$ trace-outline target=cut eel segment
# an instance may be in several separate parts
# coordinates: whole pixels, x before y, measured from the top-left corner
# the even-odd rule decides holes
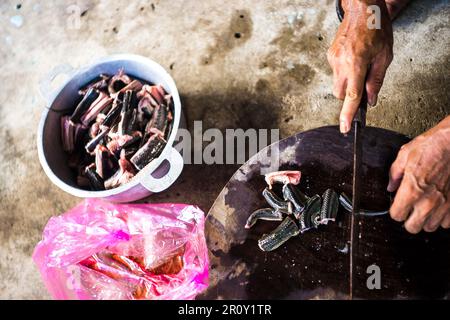
[[[166,144],[166,142],[164,139],[164,134],[157,129],[153,128],[149,131],[152,134],[145,144],[139,149],[131,159],[131,161],[137,169],[141,170],[148,164],[153,160],[159,156]]]
[[[83,114],[87,112],[88,110],[92,105],[98,99],[101,93],[93,88],[90,88],[86,93],[85,95],[79,104],[78,104],[70,118],[71,123],[78,123],[83,115]]]
[[[75,106],[72,113],[61,117],[61,137],[63,150],[68,153],[70,160],[69,166],[74,172],[80,187],[85,188],[90,184],[92,190],[100,190],[102,180],[108,180],[108,187],[121,185],[127,182],[140,170],[149,163],[161,153],[166,143],[165,138],[169,136],[172,128],[173,116],[172,112],[173,102],[171,95],[166,92],[162,86],[145,83],[128,75],[122,69],[115,75],[107,75],[101,74],[86,85],[81,87],[78,92],[82,97],[81,101]]]
[[[109,96],[102,92],[101,91],[98,97],[85,113],[81,116],[81,121],[85,126],[89,126],[92,121],[96,119],[97,115],[101,112],[111,104],[112,100]]]
[[[322,204],[320,214],[321,224],[327,224],[329,220],[330,221],[335,221],[336,219],[339,207],[339,199],[337,194],[334,190],[330,189],[327,189],[322,196]]]
[[[91,166],[86,167],[85,172],[86,177],[89,179],[90,183],[91,186],[94,191],[97,191],[104,190],[104,183],[103,179],[99,176],[95,170],[95,164],[89,165]]]
[[[265,188],[262,193],[263,196],[267,202],[272,208],[276,210],[280,210],[291,211],[291,207],[287,201],[284,201],[280,198],[271,190],[267,188]]]
[[[280,225],[274,230],[270,233],[265,235],[259,240],[258,239],[258,244],[259,248],[263,251],[272,251],[278,248],[292,237],[297,236],[300,232],[298,227],[294,220],[287,216]]]
[[[262,208],[264,209],[259,209],[255,211],[251,214],[247,220],[245,227],[247,229],[251,228],[258,220],[273,221],[281,221],[283,220],[283,216],[281,212],[273,209],[271,208]]]
[[[133,166],[126,158],[125,150],[122,150],[120,155],[119,164],[119,168],[113,176],[106,181],[105,180],[104,187],[107,189],[111,189],[127,183],[135,176],[136,171]]]
[[[300,215],[303,211],[309,199],[306,195],[301,192],[297,187],[291,184],[285,184],[282,189],[283,197],[285,201],[292,203],[294,211],[296,215]]]

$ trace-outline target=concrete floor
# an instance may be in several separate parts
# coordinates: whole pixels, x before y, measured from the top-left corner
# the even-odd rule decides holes
[[[3,77],[0,93],[0,208],[0,299],[35,299],[50,298],[30,257],[49,217],[65,212],[81,200],[63,193],[50,182],[41,169],[36,152],[36,131],[39,118],[45,104],[38,91],[39,81],[57,64],[68,63],[78,68],[99,57],[115,53],[134,53],[149,57],[159,62],[170,71],[179,87],[189,126],[196,120],[203,120],[203,128],[280,128],[281,138],[311,128],[337,123],[340,104],[331,94],[332,75],[326,60],[326,52],[338,25],[332,0],[280,0],[276,1],[236,0],[227,2],[215,0],[160,1],[156,0],[126,1],[87,0],[59,1],[7,1],[0,3],[0,71]],[[390,68],[377,106],[368,112],[368,123],[414,136],[431,127],[450,112],[450,22],[449,0],[413,1],[395,23],[395,58]],[[157,202],[183,202],[197,204],[206,212],[237,166],[225,165],[187,165],[180,179],[166,192],[146,200]],[[79,6],[80,20],[79,29],[73,29],[74,21],[71,11],[73,2]]]

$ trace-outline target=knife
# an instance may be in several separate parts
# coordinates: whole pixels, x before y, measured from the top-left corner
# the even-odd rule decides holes
[[[366,124],[367,98],[366,86],[364,84],[363,91],[360,103],[352,124],[353,126],[354,141],[353,146],[353,169],[352,192],[352,212],[350,218],[350,255],[349,286],[349,296],[351,300],[353,297],[353,283],[354,245],[356,229],[355,229],[356,219],[360,212],[360,190],[362,166],[362,133]],[[345,14],[340,0],[336,0],[336,10],[338,18],[341,22]],[[370,70],[370,66],[368,66],[366,77]]]
[[[355,227],[357,217],[360,213],[360,191],[362,167],[362,156],[363,152],[362,143],[362,136],[366,121],[367,103],[367,93],[364,85],[362,98],[357,112],[353,121],[354,136],[353,155],[353,171],[352,194],[353,194],[352,201],[352,211],[350,219],[351,220],[350,225],[350,299],[353,299],[353,275],[354,253],[354,241],[356,232]]]

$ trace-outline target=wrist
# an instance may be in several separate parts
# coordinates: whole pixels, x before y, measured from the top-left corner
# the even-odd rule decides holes
[[[346,12],[366,10],[367,7],[371,5],[380,5],[385,6],[386,2],[385,0],[340,0],[342,8],[344,9],[344,12]]]
[[[367,10],[367,7],[373,5],[378,5],[383,12],[385,7],[390,19],[393,20],[398,14],[406,5],[410,0],[340,0],[341,5],[345,13],[346,12],[359,12]]]

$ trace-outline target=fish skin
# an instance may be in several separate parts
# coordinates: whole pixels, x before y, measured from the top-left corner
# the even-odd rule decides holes
[[[280,225],[270,233],[265,235],[260,239],[258,240],[258,244],[259,248],[263,251],[272,251],[278,248],[292,237],[299,235],[300,231],[297,225],[292,218],[286,217]]]
[[[282,217],[283,217],[281,212],[273,209],[271,208],[263,208],[255,211],[251,214],[247,220],[245,227],[247,229],[251,228],[259,219],[267,221],[282,221]]]

